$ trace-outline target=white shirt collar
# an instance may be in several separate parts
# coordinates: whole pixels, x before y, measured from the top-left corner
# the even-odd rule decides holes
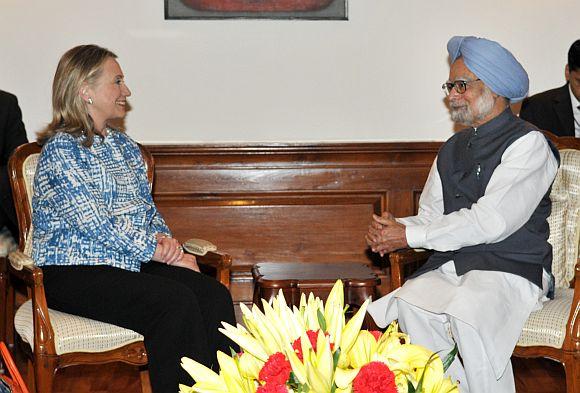
[[[572,106],[572,110],[574,119],[575,135],[578,138],[580,138],[580,110],[578,107],[580,106],[580,102],[573,93],[571,89],[570,85],[568,85]]]

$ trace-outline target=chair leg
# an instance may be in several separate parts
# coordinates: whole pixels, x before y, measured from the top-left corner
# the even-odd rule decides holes
[[[40,356],[35,358],[34,370],[36,393],[51,393],[53,390],[53,385],[54,379],[58,366],[58,358],[50,356]]]
[[[27,366],[26,383],[30,392],[36,392],[35,384],[34,369],[34,364],[33,362],[29,357],[27,361]]]
[[[580,393],[580,362],[575,361],[574,355],[565,355],[563,361],[565,370],[566,386],[566,393]]]
[[[15,341],[14,336],[14,318],[15,314],[14,310],[15,302],[15,289],[11,282],[8,276],[7,285],[6,303],[5,314],[5,342],[11,350],[14,348]]]
[[[10,317],[7,312],[8,301],[7,296],[8,290],[7,283],[8,279],[7,266],[7,262],[5,257],[0,257],[0,306],[4,311],[0,313],[0,340],[6,342],[7,318],[11,318]]]
[[[152,391],[150,383],[149,372],[147,368],[141,368],[140,371],[140,379],[141,383],[142,393],[152,393]]]

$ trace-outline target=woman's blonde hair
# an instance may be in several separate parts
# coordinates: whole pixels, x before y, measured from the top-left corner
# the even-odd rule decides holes
[[[83,145],[88,147],[92,145],[95,133],[93,120],[89,115],[86,104],[80,95],[80,89],[83,84],[93,85],[101,74],[103,70],[103,63],[109,58],[118,58],[115,54],[107,49],[94,45],[81,45],[68,50],[60,59],[53,81],[52,94],[53,117],[51,123],[43,130],[36,135],[38,143],[43,144],[51,137],[59,132],[69,133],[78,137],[84,135]]]

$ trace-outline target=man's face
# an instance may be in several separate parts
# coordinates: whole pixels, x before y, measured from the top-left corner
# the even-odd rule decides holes
[[[568,66],[567,64],[565,75],[566,75],[566,79],[569,83],[572,92],[576,98],[576,99],[580,100],[580,69],[575,69],[577,70],[570,71]]]
[[[462,94],[458,93],[456,89],[452,89],[448,96],[451,119],[455,122],[474,127],[478,126],[489,120],[488,117],[492,112],[495,102],[494,94],[466,66],[460,56],[451,66],[449,78],[448,82],[464,81],[468,82],[466,90]]]

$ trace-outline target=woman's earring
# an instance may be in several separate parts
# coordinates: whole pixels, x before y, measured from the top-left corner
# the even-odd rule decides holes
[[[93,102],[93,101],[91,97],[89,97],[87,101],[89,105],[90,103],[92,106]]]

